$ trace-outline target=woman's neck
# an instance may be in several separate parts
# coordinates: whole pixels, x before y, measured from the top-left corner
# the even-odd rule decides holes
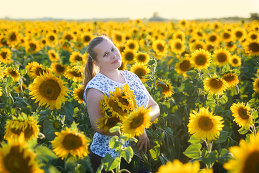
[[[100,70],[100,74],[101,73],[109,78],[114,80],[117,81],[121,81],[120,75],[121,75],[119,70],[117,69],[112,70],[106,71]]]

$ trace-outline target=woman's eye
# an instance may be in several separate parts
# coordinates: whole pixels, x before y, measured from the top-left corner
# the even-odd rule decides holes
[[[104,56],[107,56],[108,54],[109,53],[105,53]]]
[[[114,48],[112,48],[111,51],[114,51]]]

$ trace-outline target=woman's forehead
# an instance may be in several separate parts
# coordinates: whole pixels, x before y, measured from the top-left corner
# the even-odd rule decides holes
[[[101,55],[105,52],[110,50],[110,49],[113,45],[114,44],[110,41],[105,39],[106,40],[104,40],[94,48],[97,55]]]

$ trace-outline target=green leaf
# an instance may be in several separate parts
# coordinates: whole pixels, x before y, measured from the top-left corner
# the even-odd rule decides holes
[[[223,104],[227,103],[228,99],[229,98],[225,95],[224,95],[217,101],[222,104]]]
[[[183,153],[188,157],[192,159],[196,159],[200,158],[200,150],[202,146],[199,142],[199,144],[191,144]]]
[[[229,153],[227,149],[223,148],[221,151],[218,159],[220,163],[224,163],[228,161],[230,157]]]
[[[210,153],[209,153],[205,150],[203,150],[202,153],[201,157],[203,162],[208,165],[214,163],[218,158],[218,151],[216,150],[214,150]]]
[[[121,123],[117,123],[115,126],[109,129],[109,132],[112,133],[116,132],[120,130]]]
[[[195,138],[194,135],[192,135],[189,140],[188,142],[190,142],[192,144],[198,144],[202,142],[202,140],[200,139]]]
[[[41,146],[39,146],[35,149],[37,156],[38,157],[42,160],[46,161],[46,162],[50,160],[57,159],[58,157],[54,154],[52,150],[51,150],[45,146],[39,145]]]
[[[109,144],[109,146],[111,149],[116,148],[118,144],[117,145],[118,141],[118,136],[114,136],[110,139]]]
[[[239,129],[238,132],[243,135],[244,134],[246,134],[249,130],[249,128],[243,128],[243,127]]]
[[[128,163],[130,163],[134,155],[133,149],[129,146],[130,147],[126,147],[124,151],[123,149],[120,154]]]
[[[118,166],[121,161],[122,160],[118,157],[114,158],[112,157],[108,154],[106,154],[104,158],[102,160],[102,164],[106,172],[107,171],[114,169]]]
[[[221,131],[219,136],[217,140],[216,139],[215,143],[222,143],[226,141],[228,137],[229,133],[230,132],[225,131]]]

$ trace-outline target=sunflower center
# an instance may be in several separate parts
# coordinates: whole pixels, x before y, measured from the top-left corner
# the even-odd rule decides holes
[[[16,77],[18,75],[16,71],[12,70],[9,72],[11,76]]]
[[[119,121],[120,123],[120,119],[116,117],[112,117],[108,119],[106,124],[109,128],[114,127]]]
[[[112,107],[113,111],[121,115],[125,113],[124,112],[122,108],[120,107],[116,101],[111,99],[109,102],[109,105]]]
[[[227,58],[227,55],[226,54],[222,52],[223,53],[219,53],[217,56],[217,60],[220,62],[226,62]]]
[[[224,39],[229,39],[230,38],[230,34],[228,33],[224,33],[223,35]]]
[[[13,128],[12,127],[11,132],[17,135],[20,135],[22,131],[24,134],[25,139],[29,139],[33,134],[33,130],[34,131],[31,125],[27,125],[25,129],[24,130],[20,129]]]
[[[84,100],[83,96],[84,94],[84,90],[82,88],[78,93],[77,95],[80,100]]]
[[[213,124],[212,120],[208,117],[203,116],[199,118],[198,125],[200,129],[207,131],[211,130],[213,128]]]
[[[39,87],[39,91],[41,96],[42,96],[49,100],[56,100],[60,94],[61,90],[61,88],[58,82],[52,79],[48,79],[43,82],[42,83]]]
[[[207,59],[205,55],[201,54],[197,55],[195,59],[195,63],[198,65],[202,65],[201,66],[205,64],[207,61]]]
[[[6,59],[7,55],[7,52],[1,52],[1,55],[3,59]]]
[[[80,137],[73,134],[67,134],[64,138],[62,142],[62,144],[66,150],[74,150],[79,148],[83,145],[82,142],[81,138]]]
[[[51,57],[55,59],[56,58],[56,54],[55,53],[51,53]]]
[[[245,161],[244,167],[242,172],[257,173],[259,172],[259,151],[255,151],[253,152],[249,155]]]
[[[69,34],[65,36],[65,39],[68,41],[70,41],[74,38]]]
[[[75,58],[76,61],[82,61],[82,57],[78,55],[76,55]]]
[[[210,51],[214,49],[214,46],[210,44],[208,45],[207,46],[207,50]]]
[[[50,36],[49,38],[52,42],[53,40],[54,42],[55,38],[54,36]]]
[[[63,66],[59,64],[58,63],[55,67],[57,72],[60,73],[64,72],[65,70],[64,66]]]
[[[200,44],[196,44],[195,46],[195,50],[202,49],[204,47]]]
[[[215,89],[219,89],[223,86],[223,82],[221,80],[217,79],[211,79],[209,83],[211,85],[209,86]]]
[[[81,77],[81,73],[80,72],[72,71],[70,72],[72,76],[77,77]]]
[[[130,124],[130,128],[132,129],[135,129],[142,125],[144,121],[144,114],[143,113],[139,113],[137,117],[134,118]]]
[[[223,77],[224,80],[228,82],[234,81],[235,80],[235,76],[233,75],[227,75]]]
[[[31,43],[29,45],[31,51],[35,51],[37,46],[35,45],[37,44]]]
[[[116,37],[115,37],[118,42],[121,42],[122,40],[122,36],[120,35],[116,35]]]
[[[257,39],[257,35],[253,34],[252,34],[250,38],[253,40]]]
[[[241,38],[243,35],[244,34],[240,31],[237,31],[235,34],[237,38]]]
[[[215,37],[214,35],[210,37],[210,41],[212,42],[216,41],[216,35]]]
[[[6,169],[11,173],[15,173],[19,172],[28,173],[32,172],[32,167],[30,163],[32,161],[30,157],[31,156],[24,156],[24,154],[25,154],[23,149],[21,150],[19,146],[12,146],[9,153],[5,156],[4,156],[3,160],[3,164]]]
[[[127,61],[132,61],[134,56],[133,53],[129,52],[127,53],[126,53],[125,57]]]
[[[40,67],[37,67],[35,71],[35,73],[37,76],[41,76],[40,75],[44,73],[42,72],[48,72]]]
[[[157,47],[157,49],[161,52],[165,51],[164,50],[164,46],[162,44],[158,44]]]
[[[146,56],[141,54],[141,55],[138,56],[138,60],[141,62],[144,62],[146,60]]]
[[[233,59],[232,62],[234,64],[238,64],[238,60],[237,59]]]
[[[85,36],[84,39],[85,42],[89,42],[90,41],[90,37],[89,36]]]
[[[144,76],[146,75],[146,71],[140,68],[139,68],[134,71],[135,75],[136,73],[140,79]]]
[[[181,41],[182,39],[182,35],[177,35],[176,38],[180,39]]]
[[[250,44],[249,45],[249,49],[253,52],[259,52],[259,44],[255,42],[254,42]]]
[[[14,41],[18,38],[17,37],[15,33],[12,33],[10,37],[11,42],[12,41]]]
[[[191,68],[191,64],[189,60],[184,60],[180,63],[180,67],[181,71],[187,71]]]
[[[248,110],[246,108],[240,107],[238,110],[238,112],[239,116],[243,119],[249,119]]]
[[[178,42],[175,44],[175,48],[178,49],[178,50],[182,48],[182,44]]]
[[[136,44],[132,43],[130,44],[129,45],[130,50],[131,49],[135,49],[135,45]]]

